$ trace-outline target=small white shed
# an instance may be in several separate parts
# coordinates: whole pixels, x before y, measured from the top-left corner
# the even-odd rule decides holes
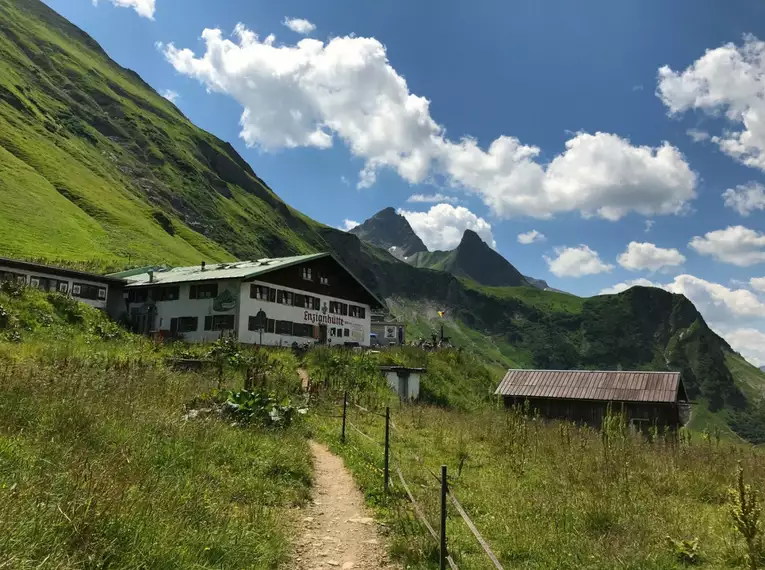
[[[427,370],[423,368],[411,368],[403,366],[381,366],[380,370],[386,378],[389,385],[402,399],[412,400],[419,398],[420,384],[420,378]]]

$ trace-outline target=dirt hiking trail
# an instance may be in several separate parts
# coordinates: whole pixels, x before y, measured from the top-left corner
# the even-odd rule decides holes
[[[398,570],[398,567],[389,562],[384,538],[378,533],[377,525],[364,505],[364,498],[341,460],[321,444],[311,441],[310,446],[314,458],[315,482],[313,502],[304,511],[302,534],[298,540],[293,567],[302,570],[327,569],[337,568],[344,570]]]

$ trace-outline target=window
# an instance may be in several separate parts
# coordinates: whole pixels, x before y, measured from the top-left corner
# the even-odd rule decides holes
[[[303,279],[308,281],[312,281],[312,269],[309,267],[303,267],[302,270],[302,277]]]
[[[293,336],[305,337],[309,337],[309,338],[313,336],[313,326],[309,324],[297,323],[293,323]]]
[[[204,330],[220,331],[227,330],[234,330],[234,315],[214,315],[212,316],[206,316],[205,321]]]
[[[312,309],[319,311],[321,307],[321,303],[320,298],[316,297],[312,297]]]
[[[348,315],[348,305],[337,301],[330,301],[329,308],[330,313],[344,315]]]
[[[157,301],[173,301],[179,299],[179,286],[173,286],[169,287],[161,287],[154,295]]]
[[[276,334],[287,335],[292,335],[293,331],[293,323],[289,321],[278,321],[278,319],[275,323],[275,330]]]
[[[207,299],[216,297],[218,294],[218,284],[216,283],[209,284],[191,285],[190,290],[189,299]]]
[[[353,305],[349,305],[349,316],[356,318],[361,318],[361,319],[365,318],[365,308]]]
[[[323,275],[319,275],[319,281],[321,285],[329,286],[329,279],[328,277]]]
[[[45,291],[66,293],[68,290],[68,282],[55,279],[38,276],[30,276],[30,286],[39,288],[41,290]]]
[[[258,285],[253,284],[250,288],[250,298],[257,299],[265,301],[274,301],[270,298],[270,294],[275,291],[269,287]]]
[[[306,296],[301,294],[295,293],[294,298],[294,306],[299,307],[305,307],[305,302]]]
[[[344,331],[344,335],[345,337],[349,337],[350,336],[350,332],[349,329],[345,328]]]
[[[128,292],[128,303],[143,303],[147,301],[148,297],[148,289],[130,289]]]
[[[293,293],[286,291],[278,290],[276,298],[278,304],[282,304],[290,306],[294,305],[293,304]]]
[[[26,283],[26,277],[25,275],[7,271],[0,271],[0,281],[13,281],[21,283]]]
[[[98,286],[81,283],[75,283],[72,287],[72,295],[85,299],[96,300],[102,300],[106,299],[106,289]]]
[[[198,327],[198,317],[180,317],[180,318],[171,318],[170,330],[174,333],[184,333],[197,331]]]
[[[266,332],[270,333],[274,333],[275,331],[275,320],[273,319],[267,319],[266,328]]]
[[[272,288],[269,288],[268,295],[268,301],[271,302],[276,302],[276,290]]]
[[[331,337],[335,337],[336,335],[336,329],[335,327],[331,327],[329,330],[329,336]]]

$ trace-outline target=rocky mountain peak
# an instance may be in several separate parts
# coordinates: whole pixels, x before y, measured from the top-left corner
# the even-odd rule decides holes
[[[422,241],[415,233],[406,218],[398,213],[391,206],[380,211],[360,225],[349,231],[368,243],[387,250],[396,257],[403,260],[419,252],[427,252],[427,248]]]

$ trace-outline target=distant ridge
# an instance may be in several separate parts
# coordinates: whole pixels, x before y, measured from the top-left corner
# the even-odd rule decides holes
[[[471,230],[466,230],[460,243],[457,248],[451,251],[420,252],[410,257],[407,261],[416,267],[421,267],[446,271],[456,276],[470,279],[482,285],[491,286],[526,286],[530,284],[522,274],[508,261],[483,241],[477,233]]]
[[[415,233],[406,219],[397,213],[391,206],[382,210],[358,226],[349,231],[366,242],[389,251],[395,257],[402,260],[419,252],[427,252],[427,248],[422,241]]]

